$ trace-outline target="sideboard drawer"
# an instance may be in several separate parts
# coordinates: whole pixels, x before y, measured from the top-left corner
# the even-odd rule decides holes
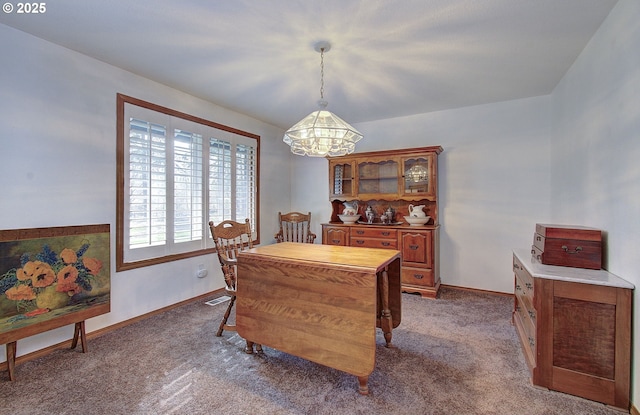
[[[423,286],[433,286],[435,282],[434,277],[434,272],[432,268],[415,268],[403,266],[401,272],[402,275],[401,280],[402,284],[414,285]]]
[[[352,236],[350,241],[350,245],[354,247],[382,248],[389,249],[397,249],[397,239],[380,239],[376,238],[356,237]]]
[[[518,258],[514,256],[513,259],[513,267],[514,273],[516,277],[515,284],[515,294],[519,295],[518,294],[528,298],[532,305],[534,301],[534,283],[533,278],[527,271],[523,265]]]
[[[375,228],[357,227],[353,227],[351,233],[352,237],[365,238],[378,238],[393,239],[397,239],[397,231],[394,229]]]

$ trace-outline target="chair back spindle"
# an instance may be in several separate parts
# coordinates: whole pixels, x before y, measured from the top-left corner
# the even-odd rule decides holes
[[[311,213],[304,214],[299,212],[292,212],[284,214],[280,212],[278,213],[279,225],[279,230],[275,236],[276,242],[289,242],[310,243],[314,243],[316,235],[310,231],[311,217]]]

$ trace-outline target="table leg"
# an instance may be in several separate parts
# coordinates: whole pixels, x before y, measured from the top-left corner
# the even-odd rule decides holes
[[[368,383],[368,376],[358,376],[359,385],[359,389],[358,392],[362,395],[367,395],[369,394]]]
[[[6,356],[9,378],[10,382],[15,380],[15,362],[16,356],[17,342],[14,341],[6,344]]]
[[[389,304],[389,286],[388,271],[386,267],[379,276],[378,283],[379,281],[379,291],[381,298],[381,310],[380,323],[382,331],[383,331],[386,343],[386,347],[391,347],[392,331],[392,317]]]

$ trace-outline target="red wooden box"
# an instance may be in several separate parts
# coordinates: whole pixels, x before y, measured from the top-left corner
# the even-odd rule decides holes
[[[540,260],[542,264],[593,269],[601,269],[602,263],[602,231],[598,229],[579,226],[536,224],[536,231],[532,248],[532,254]]]

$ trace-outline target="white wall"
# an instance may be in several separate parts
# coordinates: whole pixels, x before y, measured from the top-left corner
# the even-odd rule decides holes
[[[603,229],[606,233],[606,251],[604,268],[635,284],[634,301],[633,356],[640,356],[640,309],[638,305],[640,282],[640,34],[640,2],[636,0],[620,0],[553,93],[553,116],[554,139],[551,156],[552,178],[551,195],[553,220],[559,223],[574,223]],[[633,366],[633,385],[632,402],[640,397],[640,383],[638,379],[640,359],[635,358]]]
[[[0,24],[0,47],[3,63],[0,75],[0,184],[2,195],[0,206],[0,229],[77,225],[107,223],[111,225],[112,252],[111,313],[87,321],[87,331],[93,331],[223,287],[223,282],[217,259],[210,255],[115,274],[116,152],[116,93],[122,93],[247,131],[261,136],[261,236],[264,243],[270,243],[277,228],[277,210],[289,210],[289,171],[280,167],[289,165],[290,158],[288,147],[281,142],[282,130],[212,104]],[[73,327],[69,326],[18,341],[18,356],[71,338]],[[194,274],[198,264],[205,264],[210,272],[207,278],[197,279]]]

